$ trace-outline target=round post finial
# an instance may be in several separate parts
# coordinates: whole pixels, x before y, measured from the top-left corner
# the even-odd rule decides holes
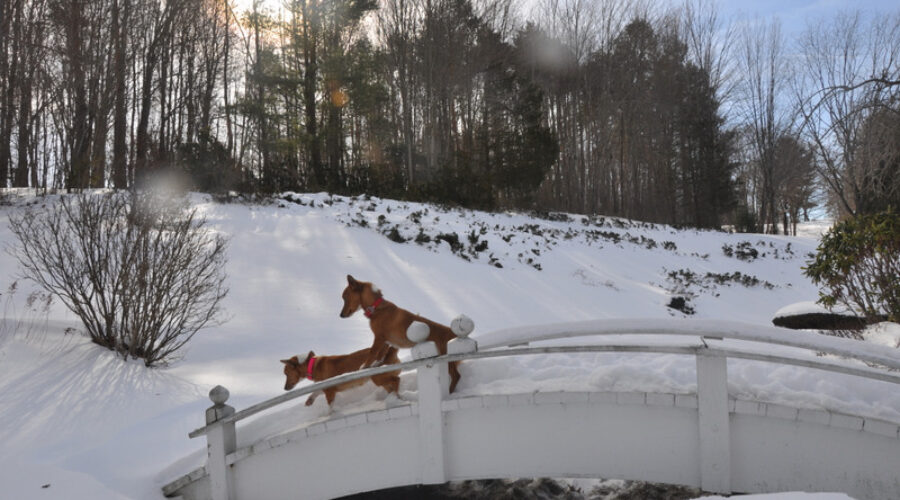
[[[229,391],[225,387],[218,385],[209,391],[209,398],[216,406],[220,406],[225,404],[228,399],[230,395]]]
[[[430,334],[430,327],[426,324],[415,320],[407,329],[406,335],[409,340],[416,344],[423,342],[427,339]]]
[[[454,319],[451,324],[451,330],[458,338],[466,338],[474,329],[474,321],[465,315],[461,314]]]

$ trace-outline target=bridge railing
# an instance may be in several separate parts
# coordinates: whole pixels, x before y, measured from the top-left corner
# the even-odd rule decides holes
[[[235,451],[237,422],[308,394],[348,382],[398,370],[417,371],[419,435],[422,453],[421,476],[424,484],[445,483],[442,401],[447,397],[447,362],[539,354],[616,352],[693,355],[696,359],[700,447],[700,470],[701,488],[710,492],[730,493],[730,453],[727,378],[727,358],[735,358],[811,368],[900,384],[900,354],[896,349],[808,332],[714,320],[641,320],[608,320],[535,326],[497,331],[480,337],[477,341],[463,337],[450,341],[447,355],[439,355],[433,342],[422,342],[413,347],[411,361],[361,370],[302,387],[238,411],[226,405],[227,391],[219,385],[209,393],[215,405],[207,410],[206,425],[191,432],[190,438],[207,435],[208,451],[207,471],[212,500],[232,500],[227,456]],[[685,336],[696,338],[696,343],[652,341],[530,346],[530,343],[589,337],[619,337],[624,335]],[[793,347],[774,353],[759,350],[760,345]],[[823,352],[840,358],[821,357]]]

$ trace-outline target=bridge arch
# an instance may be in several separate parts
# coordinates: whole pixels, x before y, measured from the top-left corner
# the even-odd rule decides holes
[[[235,422],[327,386],[395,369],[398,365],[368,369],[296,390],[233,414],[226,410],[191,436],[207,435],[210,451],[209,464],[164,486],[164,494],[191,499],[283,498],[288,493],[304,498],[325,498],[413,484],[433,484],[453,480],[512,477],[597,477],[631,479],[687,485],[714,492],[843,491],[858,499],[900,498],[900,425],[879,419],[737,399],[727,395],[727,358],[741,358],[791,364],[899,383],[900,357],[895,350],[802,332],[717,321],[687,320],[614,320],[533,327],[481,336],[478,350],[470,339],[463,339],[443,357],[425,343],[415,347],[412,360],[401,367],[418,372],[419,400],[404,406],[338,417],[235,450],[233,433]],[[698,393],[547,392],[447,398],[442,387],[447,361],[564,352],[606,352],[610,351],[678,353],[697,357]],[[695,337],[697,343],[612,343],[538,347],[521,346],[522,342],[584,336],[614,336],[625,333]],[[719,339],[739,339],[755,343],[787,345],[859,359],[875,367],[838,359],[760,354],[760,350],[727,345]]]

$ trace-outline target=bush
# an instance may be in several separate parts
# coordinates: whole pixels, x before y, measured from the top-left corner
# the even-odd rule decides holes
[[[757,231],[758,221],[756,213],[752,211],[745,205],[741,205],[736,210],[734,217],[734,231],[740,233],[752,233]]]
[[[224,272],[226,239],[206,229],[206,221],[182,202],[147,193],[80,194],[42,208],[34,208],[10,216],[10,228],[19,240],[9,251],[22,267],[23,275],[57,297],[80,318],[91,340],[120,354],[124,359],[141,358],[147,366],[167,363],[201,328],[218,321],[220,301],[227,295]]]
[[[891,209],[877,214],[859,216],[838,224],[823,236],[813,261],[809,262],[804,272],[821,288],[819,302],[829,308],[837,304],[842,304],[864,316],[871,322],[877,321],[887,316],[889,321],[900,322],[900,239],[900,217]]]
[[[690,305],[689,298],[681,296],[673,296],[667,306],[668,307],[680,311],[687,315],[693,315],[695,312],[694,308]]]
[[[759,253],[752,245],[749,241],[741,241],[733,247],[727,244],[723,244],[722,251],[728,257],[734,257],[744,261],[752,261],[759,257]]]

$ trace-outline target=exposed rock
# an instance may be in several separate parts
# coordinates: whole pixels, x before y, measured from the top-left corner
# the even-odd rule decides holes
[[[634,500],[685,500],[695,498],[703,494],[701,490],[682,486],[634,481],[619,481],[603,482],[586,493],[574,486],[553,478],[505,480],[498,479],[452,482],[439,485],[421,485],[396,488],[342,497],[342,500],[417,500],[425,498],[432,500]]]

